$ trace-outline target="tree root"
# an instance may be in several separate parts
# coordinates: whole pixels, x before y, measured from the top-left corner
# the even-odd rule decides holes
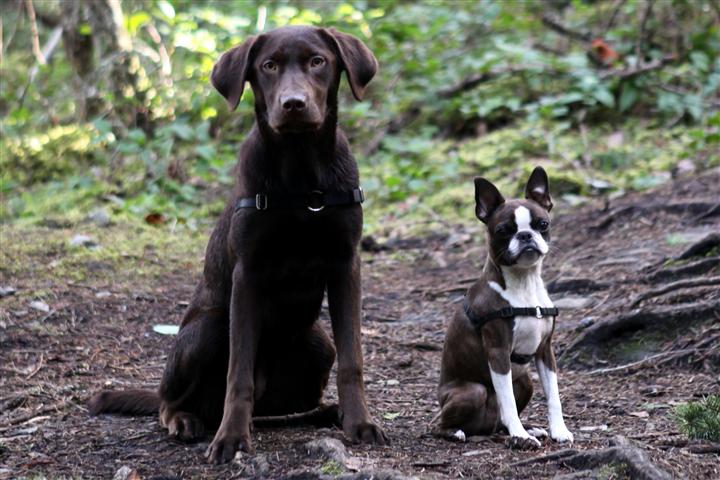
[[[553,280],[547,284],[548,293],[569,292],[584,292],[604,290],[609,288],[608,284],[585,278],[569,278],[565,279],[557,279]]]
[[[704,258],[695,262],[682,266],[674,268],[663,269],[656,272],[647,279],[649,283],[661,282],[688,276],[697,275],[701,275],[712,271],[720,266],[720,256],[714,256],[712,257]]]
[[[719,206],[716,202],[689,201],[685,202],[674,202],[665,204],[655,203],[644,205],[632,205],[621,207],[615,210],[610,211],[607,215],[596,224],[590,228],[594,231],[600,231],[605,229],[618,219],[628,215],[646,212],[651,212],[664,211],[668,213],[680,215],[692,214],[696,220],[699,220],[714,215]]]
[[[648,299],[660,296],[679,289],[716,285],[720,284],[720,276],[716,276],[707,278],[693,279],[676,281],[659,288],[647,291],[637,296],[630,305],[629,308],[636,308],[639,304]]]
[[[561,463],[576,469],[584,470],[597,468],[606,465],[616,464],[625,466],[629,477],[633,479],[644,480],[670,480],[672,476],[655,465],[640,448],[634,447],[623,437],[618,436],[612,441],[615,445],[605,449],[592,451],[581,452],[575,455],[562,459]]]
[[[563,358],[570,352],[582,347],[597,345],[624,332],[635,331],[649,326],[660,328],[671,323],[683,321],[687,322],[707,318],[713,318],[720,315],[720,301],[712,301],[659,307],[651,310],[637,310],[626,314],[622,314],[597,323],[589,327],[579,334],[563,353]]]
[[[507,467],[517,467],[540,463],[545,463],[554,461],[582,471],[563,476],[563,478],[597,478],[594,476],[587,477],[587,470],[594,469],[607,465],[624,465],[630,478],[645,480],[663,480],[673,478],[669,474],[652,463],[643,450],[630,444],[628,440],[621,436],[617,436],[612,441],[610,447],[601,450],[583,451],[578,451],[574,449],[566,449],[512,463]]]
[[[704,256],[714,249],[720,247],[720,234],[715,233],[711,233],[688,247],[684,252],[675,258],[675,260],[683,260],[699,256]]]

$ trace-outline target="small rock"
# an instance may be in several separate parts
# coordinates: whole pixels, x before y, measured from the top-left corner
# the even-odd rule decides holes
[[[104,290],[103,291],[99,291],[95,293],[95,297],[100,299],[105,298],[112,296],[112,294],[110,291]]]
[[[14,295],[16,292],[15,288],[14,288],[10,286],[0,286],[0,298],[2,298]]]
[[[118,469],[113,477],[113,480],[141,480],[141,478],[137,471],[127,466],[124,466]]]
[[[270,467],[266,455],[258,454],[251,456],[243,452],[239,451],[235,454],[234,462],[246,468],[244,474],[249,474],[254,478],[267,478],[269,473]]]
[[[42,301],[37,300],[29,303],[30,308],[46,313],[50,312],[50,306],[46,303]]]
[[[328,437],[324,437],[320,439],[308,442],[304,445],[307,452],[311,455],[315,455],[329,460],[333,460],[343,465],[345,465],[351,457],[343,443],[335,438]]]
[[[385,382],[385,384],[388,386],[396,386],[400,384],[399,380],[395,379],[390,379]]]
[[[73,237],[70,241],[70,247],[93,247],[98,245],[91,237],[82,234],[78,234]]]
[[[101,227],[107,227],[111,222],[111,218],[110,214],[105,208],[99,208],[94,210],[87,216],[87,220]]]
[[[589,307],[595,303],[594,299],[590,297],[572,296],[568,296],[556,300],[552,303],[559,309],[583,309]]]
[[[592,317],[584,317],[586,318],[581,319],[578,326],[580,329],[584,329],[589,327],[595,323],[595,319]]]

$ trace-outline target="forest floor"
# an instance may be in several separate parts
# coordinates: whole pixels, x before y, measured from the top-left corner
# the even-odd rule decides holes
[[[99,388],[157,387],[173,337],[153,332],[153,325],[178,324],[200,271],[206,231],[171,246],[162,242],[170,234],[160,227],[135,231],[132,226],[47,223],[43,226],[3,225],[0,287],[12,287],[15,292],[0,299],[0,478],[110,478],[124,465],[137,472],[136,478],[308,477],[372,471],[427,478],[550,478],[575,472],[559,455],[530,463],[523,461],[570,448],[546,440],[539,451],[513,451],[504,446],[504,436],[472,437],[466,443],[450,442],[427,435],[428,425],[438,410],[436,397],[444,326],[484,264],[483,226],[471,217],[464,225],[448,225],[430,236],[363,242],[363,337],[367,399],[374,418],[387,430],[391,446],[346,445],[351,458],[345,464],[308,454],[307,442],[325,437],[344,440],[340,430],[305,428],[257,429],[254,433],[255,455],[239,455],[231,465],[208,466],[202,456],[209,440],[189,445],[168,438],[155,417],[88,416],[85,402]],[[720,273],[718,247],[684,259],[675,258],[691,245],[720,229],[717,188],[720,170],[675,181],[650,192],[632,194],[575,208],[560,205],[554,216],[553,251],[545,263],[544,278],[560,309],[555,338],[556,351],[563,356],[559,382],[567,425],[575,436],[574,450],[587,452],[608,447],[619,434],[642,449],[656,466],[677,478],[720,479],[720,459],[716,446],[688,441],[679,431],[673,416],[674,406],[720,392],[718,349],[720,289],[712,283]],[[582,333],[615,316],[643,311],[666,313],[661,321],[638,322],[630,333],[615,332],[608,339],[573,343]],[[526,424],[547,425],[542,391],[534,374],[536,395],[521,417]],[[626,478],[628,465],[613,462],[580,478]],[[701,280],[637,302],[639,294],[687,278]],[[70,247],[67,242],[76,235],[87,232],[99,246]],[[334,372],[326,400],[335,401]],[[111,247],[124,241],[128,251]],[[612,372],[602,370],[632,364]]]

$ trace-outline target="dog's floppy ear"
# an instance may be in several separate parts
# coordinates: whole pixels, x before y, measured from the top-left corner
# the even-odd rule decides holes
[[[251,53],[259,37],[255,36],[251,36],[238,46],[234,47],[222,54],[220,58],[214,66],[211,75],[211,83],[215,88],[226,100],[231,110],[235,110],[237,107],[241,98],[252,60]]]
[[[476,203],[475,210],[477,218],[484,223],[487,223],[493,212],[501,205],[505,202],[504,198],[495,186],[489,181],[481,177],[477,177],[474,179],[475,189],[475,201]]]
[[[340,32],[332,28],[322,30],[335,45],[340,55],[342,66],[346,72],[351,89],[355,98],[359,101],[363,98],[366,86],[372,79],[376,73],[378,68],[378,63],[375,57],[368,47],[359,39],[351,35]]]
[[[538,166],[533,171],[526,186],[525,193],[525,198],[533,201],[537,203],[542,207],[549,212],[553,206],[549,190],[549,184],[548,177],[544,169]]]

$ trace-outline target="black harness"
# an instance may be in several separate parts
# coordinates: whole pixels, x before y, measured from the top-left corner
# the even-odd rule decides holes
[[[465,313],[479,335],[483,326],[490,321],[497,319],[513,319],[517,316],[534,316],[539,319],[550,316],[555,317],[559,314],[558,308],[528,307],[523,307],[519,308],[513,307],[507,307],[479,316],[472,312],[469,302],[465,300],[463,307]],[[512,363],[521,364],[528,364],[535,355],[527,355],[512,353],[510,359]]]
[[[235,211],[245,208],[251,208],[261,211],[271,209],[283,209],[304,208],[312,212],[320,212],[326,207],[353,205],[354,204],[361,204],[365,199],[363,189],[359,187],[350,191],[321,192],[317,190],[306,193],[298,194],[279,194],[270,196],[266,194],[259,193],[253,197],[239,198],[235,204]]]

